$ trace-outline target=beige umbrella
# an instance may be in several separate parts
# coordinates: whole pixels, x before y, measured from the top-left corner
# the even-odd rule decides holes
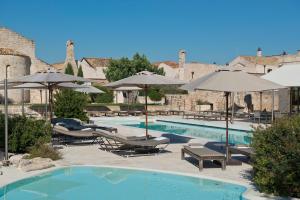
[[[270,81],[262,79],[253,75],[240,71],[218,70],[213,72],[187,84],[180,88],[189,91],[197,90],[218,91],[225,93],[226,101],[226,156],[228,162],[228,155],[229,151],[228,144],[228,97],[230,93],[235,92],[249,92],[262,91],[273,90],[281,88],[284,88],[284,86],[279,85]]]
[[[296,95],[299,100],[300,98],[300,80],[299,76],[300,72],[300,63],[295,63],[297,64],[285,64],[279,68],[270,72],[263,76],[261,77],[264,79],[275,82],[275,83],[280,84],[284,86],[289,87],[290,99],[290,114],[293,110],[291,100],[292,102],[292,95],[293,89],[297,91]],[[299,114],[300,110],[300,103],[298,99],[297,106],[297,111]]]
[[[143,71],[141,72],[140,72],[135,75],[122,79],[118,81],[107,84],[106,85],[107,87],[116,88],[123,86],[136,86],[144,89],[145,93],[145,118],[146,136],[148,139],[148,114],[147,105],[148,107],[147,99],[147,95],[148,89],[150,86],[165,85],[182,85],[185,83],[182,81],[173,79],[160,75],[158,75],[148,71]]]
[[[52,114],[53,96],[53,91],[58,85],[59,84],[63,83],[82,82],[91,82],[91,80],[66,74],[60,73],[60,72],[49,69],[45,71],[41,71],[34,74],[21,77],[14,79],[8,80],[9,83],[14,83],[12,84],[19,83],[38,83],[45,86],[49,91],[49,103],[50,119],[52,118]]]
[[[126,87],[120,87],[113,89],[116,91],[126,92],[128,100],[128,110],[129,108],[129,92],[134,91],[144,90],[142,88],[134,86],[126,86],[128,87],[124,86]],[[118,100],[115,101],[118,102]],[[117,94],[116,97],[117,99]]]
[[[80,92],[87,94],[96,94],[105,93],[105,92],[93,86],[89,85],[81,85],[85,87],[80,88],[76,88],[75,91]]]

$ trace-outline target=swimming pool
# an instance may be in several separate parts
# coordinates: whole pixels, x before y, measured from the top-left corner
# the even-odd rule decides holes
[[[195,200],[204,199],[215,200],[220,199],[241,200],[243,192],[245,192],[246,187],[238,185],[212,180],[193,177],[170,174],[157,172],[127,169],[100,167],[69,167],[56,170],[37,176],[15,182],[0,189],[0,200],[91,200],[97,199],[112,200],[138,200],[142,199],[147,200]]]
[[[195,137],[199,137],[209,139],[220,142],[225,142],[226,140],[226,133],[224,128],[213,127],[207,126],[195,125],[170,122],[160,121],[155,121],[157,122],[152,122],[148,124],[148,129],[153,130],[160,131],[174,134],[191,136]],[[229,129],[229,143],[236,144],[250,144],[252,136],[251,132],[242,130]],[[144,122],[140,122],[138,123],[130,123],[124,124],[122,125],[140,128],[145,128],[145,124]]]

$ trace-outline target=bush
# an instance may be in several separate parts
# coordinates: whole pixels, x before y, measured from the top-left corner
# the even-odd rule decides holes
[[[255,130],[252,145],[255,150],[256,154],[253,158],[254,182],[260,191],[277,195],[284,196],[300,197],[300,124],[300,115],[295,117],[282,119],[276,122],[271,126],[265,129],[259,128]]]
[[[19,118],[12,119],[10,120],[15,122],[9,125],[12,126],[11,134],[9,136],[9,151],[15,153],[23,153],[28,151],[28,148],[36,144],[37,141],[50,142],[51,138],[51,125],[43,120],[36,120],[31,118],[21,117],[17,117]]]
[[[149,98],[153,101],[161,101],[161,100],[164,96],[164,95],[159,89],[153,88],[149,90],[148,94]]]
[[[98,85],[94,85],[94,87],[96,87],[101,90],[105,92],[106,93],[96,94],[92,94],[90,95],[92,100],[92,102],[99,103],[112,103],[114,98],[113,93],[113,91],[108,89],[105,87]]]
[[[77,118],[83,121],[87,121],[88,119],[87,115],[84,111],[85,108],[87,104],[87,97],[85,94],[71,90],[72,89],[63,89],[54,95],[55,100],[54,103],[54,112],[57,117],[72,118]]]
[[[9,151],[15,153],[22,153],[27,152],[27,148],[34,145],[38,140],[46,142],[49,142],[51,138],[51,127],[49,123],[47,123],[43,120],[36,120],[32,118],[28,118],[20,116],[14,117],[8,117],[8,133]],[[4,124],[4,114],[0,113],[0,147],[4,149],[4,129],[5,131]]]
[[[57,150],[50,146],[46,144],[42,141],[38,141],[35,145],[30,148],[29,152],[30,156],[29,157],[27,157],[31,159],[36,157],[49,158],[53,160],[56,160],[61,159],[62,156],[61,155]]]

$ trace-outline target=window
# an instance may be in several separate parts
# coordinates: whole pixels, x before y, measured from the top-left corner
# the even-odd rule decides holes
[[[191,76],[193,80],[194,74],[194,72],[191,72]]]

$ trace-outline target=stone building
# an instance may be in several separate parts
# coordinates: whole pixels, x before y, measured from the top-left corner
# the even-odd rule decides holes
[[[1,55],[0,60],[0,67],[1,71],[0,76],[0,80],[4,79],[5,73],[2,73],[5,65],[9,64],[10,66],[8,70],[8,75],[10,79],[15,78],[26,75],[32,74],[36,72],[41,70],[45,70],[52,67],[50,65],[36,57],[35,52],[35,45],[34,41],[27,38],[11,30],[4,27],[0,27],[0,48],[2,49],[0,55]],[[40,90],[31,90],[30,94],[25,92],[25,99],[28,103],[29,101],[33,103],[40,102]],[[17,91],[9,91],[9,97],[13,103],[20,103],[22,98],[21,97],[22,91],[15,90]],[[45,97],[42,98],[45,99]]]
[[[108,58],[91,58],[83,57],[83,58],[79,60],[75,60],[74,51],[74,42],[70,40],[68,40],[66,44],[66,57],[64,62],[56,63],[52,64],[52,65],[56,70],[64,72],[64,71],[68,64],[71,64],[75,75],[77,75],[78,69],[81,65],[83,73],[83,77],[89,79],[96,81],[94,82],[103,83],[107,83],[107,81],[104,73],[104,69],[106,69],[110,59]]]

